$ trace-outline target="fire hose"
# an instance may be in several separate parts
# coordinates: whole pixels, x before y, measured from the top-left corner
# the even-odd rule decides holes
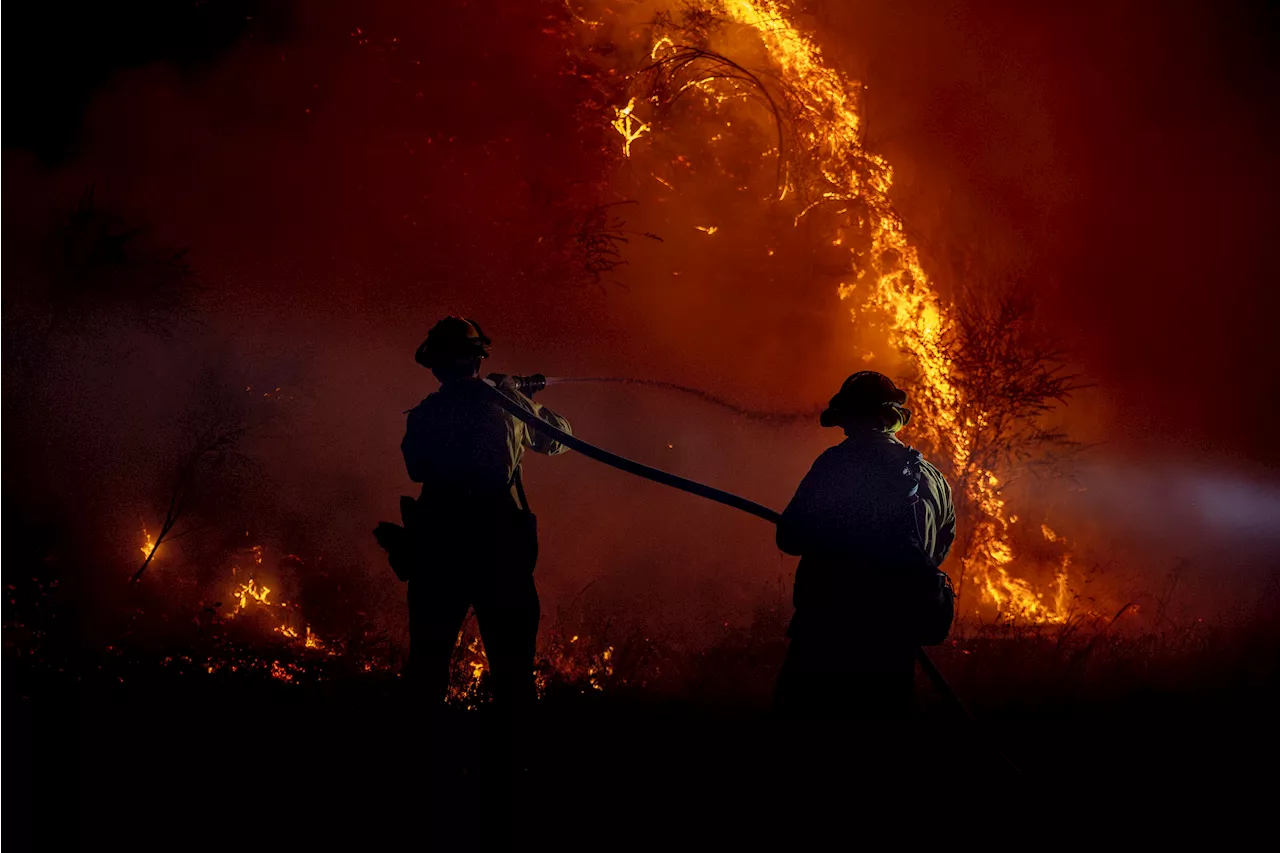
[[[776,524],[782,516],[770,508],[733,494],[629,459],[597,447],[559,429],[543,420],[500,391],[496,386],[485,384],[494,389],[493,399],[498,405],[531,428],[550,436],[556,441],[590,458],[628,473],[727,505]]]
[[[595,446],[552,425],[501,391],[492,378],[485,383],[492,391],[492,401],[529,427],[592,459],[631,474],[729,506],[776,524],[781,520],[781,514],[767,507],[736,495],[635,461]],[[915,650],[917,661],[933,685],[976,730],[979,724],[922,647]],[[539,375],[532,377],[513,377],[535,392],[553,381]],[[1019,768],[1000,750],[1000,758],[1015,773],[1021,774]]]

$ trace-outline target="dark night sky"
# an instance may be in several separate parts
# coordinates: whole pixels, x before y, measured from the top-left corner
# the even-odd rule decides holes
[[[190,253],[212,285],[205,298],[214,329],[277,361],[300,359],[316,400],[341,402],[309,423],[308,456],[284,488],[313,491],[335,507],[363,507],[340,535],[362,536],[369,511],[403,485],[396,450],[401,414],[424,390],[407,359],[429,321],[446,309],[476,312],[507,346],[505,366],[565,374],[631,372],[697,384],[717,383],[726,395],[758,405],[807,406],[826,396],[847,366],[832,361],[804,368],[725,352],[743,340],[783,352],[775,304],[742,305],[695,337],[662,330],[664,314],[635,292],[569,293],[523,281],[517,245],[544,212],[539,187],[597,178],[599,140],[576,133],[572,90],[533,3],[494,22],[494,1],[474,2],[292,5],[266,2],[27,4],[7,8],[4,150],[6,250],[51,209],[69,204],[85,184]],[[808,4],[826,50],[868,83],[869,143],[896,164],[898,205],[933,259],[972,249],[1036,283],[1054,327],[1097,386],[1071,415],[1082,437],[1107,441],[1104,456],[1143,467],[1215,467],[1275,484],[1280,466],[1280,387],[1273,345],[1278,265],[1271,243],[1280,210],[1276,160],[1280,19],[1270,3],[1087,3],[1049,8],[1014,2]],[[665,424],[660,444],[614,411],[635,401],[606,395],[604,404],[564,396],[601,442],[648,460],[674,436],[700,452],[671,465],[778,504],[828,435],[764,436],[737,428],[727,439],[681,421],[700,416],[680,403],[665,417],[654,402],[632,411]],[[589,520],[592,502],[610,501],[637,513],[656,493],[593,475],[575,459],[548,473],[542,492],[574,519]],[[620,530],[583,532],[577,545],[609,554],[633,534]],[[760,442],[797,438],[795,458],[759,460]],[[654,562],[692,560],[685,544],[655,547]],[[770,548],[767,535],[752,533],[733,553]],[[724,541],[748,535],[726,521]],[[830,318],[841,308],[800,306]],[[573,481],[592,476],[587,495]],[[1133,500],[1161,500],[1148,488]]]

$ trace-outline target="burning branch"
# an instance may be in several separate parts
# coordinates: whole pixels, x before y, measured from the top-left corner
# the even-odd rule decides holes
[[[247,428],[242,426],[210,432],[202,436],[179,464],[162,525],[140,567],[131,577],[130,583],[138,583],[159,549],[172,532],[175,526],[187,509],[203,472],[210,466],[230,454]]]
[[[159,531],[144,561],[131,578],[132,583],[138,582],[164,543],[175,539],[174,528],[182,518],[190,516],[197,503],[204,502],[212,509],[240,505],[242,497],[237,490],[245,471],[252,466],[251,459],[238,449],[242,441],[276,415],[278,403],[287,398],[278,388],[263,393],[237,375],[229,376],[211,366],[197,382],[198,394],[194,410],[187,413],[184,420],[190,424],[188,449],[180,455],[171,477],[166,510]],[[225,489],[232,489],[232,494],[221,493]]]
[[[666,45],[659,59],[659,45],[653,50],[654,62],[642,70],[648,80],[648,100],[656,104],[659,110],[669,110],[688,91],[701,89],[713,81],[729,81],[747,97],[751,97],[763,106],[773,118],[777,136],[777,172],[776,189],[779,199],[786,194],[786,132],[790,125],[780,101],[773,96],[761,77],[729,58],[704,47],[674,44],[670,39],[665,39]],[[626,144],[626,156],[630,154],[630,139]],[[627,108],[634,106],[634,97]]]

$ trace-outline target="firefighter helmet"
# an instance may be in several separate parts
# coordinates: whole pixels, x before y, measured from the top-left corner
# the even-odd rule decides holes
[[[910,419],[910,412],[902,407],[907,398],[906,393],[900,389],[886,376],[874,371],[861,371],[848,377],[820,417],[820,422],[823,427],[839,426],[845,423],[849,417],[872,416],[884,413],[886,406],[899,410],[903,425]]]
[[[427,337],[415,354],[415,361],[427,368],[435,368],[468,358],[488,358],[491,339],[486,336],[477,322],[461,317],[449,316],[438,322],[429,332]]]

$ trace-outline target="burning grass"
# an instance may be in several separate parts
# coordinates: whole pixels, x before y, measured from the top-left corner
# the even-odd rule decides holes
[[[319,634],[290,602],[276,599],[270,583],[238,573],[227,578],[227,602],[210,602],[195,612],[167,610],[162,596],[121,612],[111,637],[101,644],[67,643],[68,609],[60,579],[47,577],[7,584],[4,627],[5,655],[10,674],[31,687],[51,679],[119,683],[199,680],[216,689],[238,689],[247,684],[268,683],[295,688],[327,684],[336,689],[398,685],[406,651],[385,633],[360,620],[348,632]],[[962,699],[981,714],[995,717],[1057,715],[1150,695],[1173,696],[1223,690],[1256,691],[1274,687],[1280,639],[1273,601],[1230,624],[1193,619],[1178,623],[1163,613],[1157,626],[1131,606],[1110,618],[1079,616],[1058,624],[1015,619],[961,622],[951,640],[929,652]],[[542,702],[552,708],[569,697],[591,697],[607,702],[670,703],[750,714],[765,710],[786,647],[785,630],[790,608],[761,607],[750,625],[726,629],[709,643],[696,646],[609,620],[597,624],[580,617],[566,617],[542,627],[535,674]],[[487,661],[473,619],[467,619],[456,646],[448,703],[472,711],[490,703]],[[946,714],[944,701],[922,677],[919,692],[922,715]]]
[[[129,541],[109,595],[97,595],[85,568],[99,563],[69,551],[59,530],[29,535],[7,559],[4,628],[6,684],[14,701],[98,702],[100,697],[147,706],[153,696],[188,696],[198,705],[231,703],[260,726],[278,706],[303,719],[332,702],[400,707],[405,648],[326,580],[319,561],[250,544],[214,561],[204,588],[178,587],[201,572],[174,572],[181,542],[157,557],[156,571],[142,584],[124,583],[134,549],[148,546],[146,532]],[[918,717],[947,736],[978,741],[977,756],[1007,753],[1029,773],[1050,773],[1061,760],[1065,722],[1103,721],[1113,739],[1140,732],[1149,718],[1194,715],[1206,709],[1231,714],[1244,725],[1274,705],[1280,647],[1280,588],[1261,595],[1253,612],[1214,622],[1180,616],[1169,600],[1173,586],[1160,599],[1144,600],[1103,617],[1082,605],[1060,622],[1038,621],[1020,612],[982,621],[968,607],[952,641],[929,651],[943,674],[981,723],[976,733],[922,675],[918,687]],[[536,666],[540,714],[571,730],[583,719],[598,729],[620,714],[633,729],[691,717],[750,727],[765,714],[785,648],[789,606],[761,606],[749,624],[724,628],[706,642],[690,643],[606,610],[560,612],[541,626]],[[483,647],[469,620],[457,644],[448,699],[452,720],[483,719],[491,699]],[[1102,763],[1110,746],[1077,733],[1074,749],[1096,749]],[[271,731],[282,739],[292,724]]]
[[[318,846],[331,845],[331,810],[360,815],[351,838],[423,832],[401,818],[433,806],[447,817],[437,825],[461,842],[476,840],[473,816],[481,806],[487,818],[501,813],[502,715],[492,715],[484,650],[469,620],[456,647],[449,704],[440,717],[442,742],[429,771],[408,753],[424,726],[403,696],[403,647],[350,608],[345,623],[319,618],[284,593],[268,553],[249,548],[218,577],[219,598],[196,608],[183,605],[152,576],[142,585],[118,584],[130,596],[111,605],[92,601],[98,626],[87,632],[74,579],[57,576],[58,561],[9,562],[4,618],[7,720],[31,720],[23,732],[51,778],[34,795],[64,811],[63,776],[80,772],[94,793],[77,807],[93,826],[143,797],[148,818],[139,828],[168,837],[206,821],[208,805],[262,772],[270,788],[247,844],[265,846],[265,834],[285,826],[293,843],[299,826],[326,828]],[[1270,729],[1280,649],[1278,594],[1248,618],[1231,625],[1178,619],[1162,607],[1040,625],[1014,618],[964,624],[955,638],[930,653],[979,722],[975,729],[921,677],[918,686],[919,738],[902,746],[924,750],[941,778],[964,786],[1010,779],[998,753],[1008,754],[1037,785],[1084,781],[1112,766],[1157,780],[1197,763],[1218,773],[1245,753],[1225,751],[1211,735],[1220,719],[1240,742]],[[725,627],[707,642],[690,644],[611,617],[564,611],[540,630],[534,768],[521,825],[539,826],[566,807],[593,816],[615,819],[616,805],[658,816],[671,813],[667,795],[675,788],[697,804],[708,826],[754,797],[764,815],[803,813],[796,786],[831,778],[831,767],[794,767],[811,733],[773,724],[766,716],[774,680],[786,650],[785,629],[790,607],[762,606],[748,625]],[[843,723],[840,750],[857,750],[886,742],[881,732]],[[253,752],[253,764],[223,756],[228,743]],[[833,760],[831,744],[822,745],[821,761]]]

